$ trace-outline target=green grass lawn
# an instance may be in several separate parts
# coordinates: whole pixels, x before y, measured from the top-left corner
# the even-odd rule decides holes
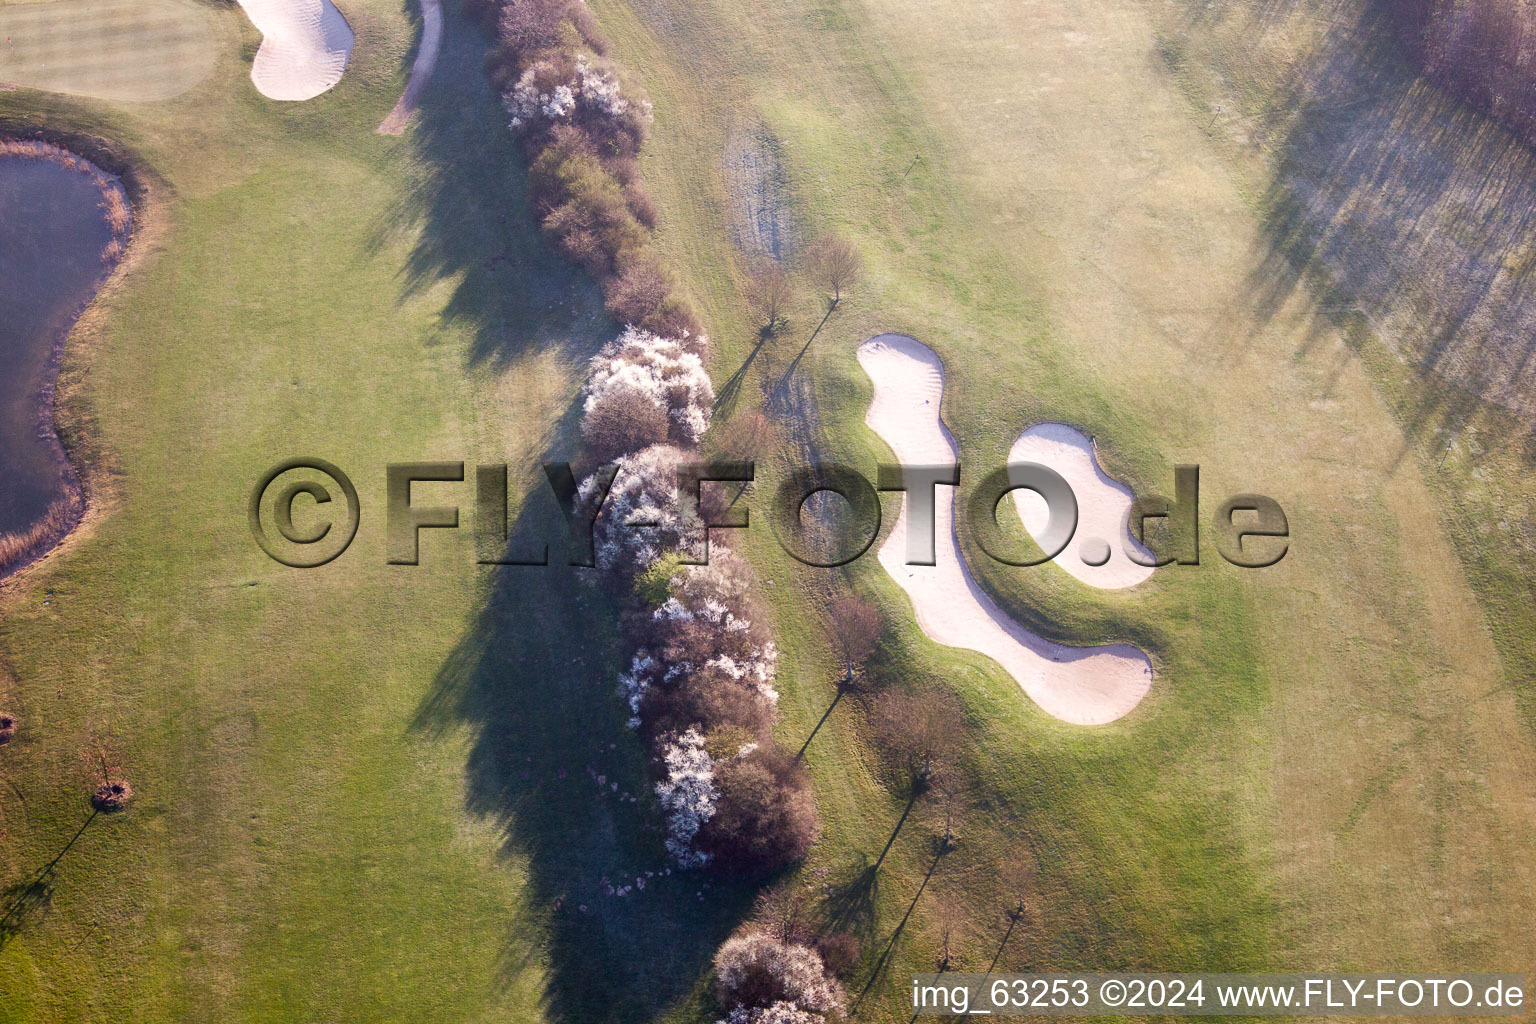
[[[0,4],[0,84],[122,101],[149,102],[166,100],[188,91],[208,76],[219,53],[213,17],[208,7],[188,0],[116,0],[106,3],[75,0],[23,1]]]
[[[1531,828],[1523,803],[1536,761],[1519,708],[1518,664],[1505,668],[1494,642],[1498,604],[1480,605],[1456,554],[1451,510],[1423,480],[1434,467],[1393,412],[1386,382],[1302,292],[1277,309],[1261,304],[1270,240],[1243,178],[1230,173],[1156,56],[1151,25],[1120,5],[911,4],[604,4],[600,11],[630,64],[643,68],[661,119],[651,179],[687,182],[668,202],[666,241],[695,276],[718,334],[729,323],[737,265],[707,258],[727,201],[718,167],[703,159],[743,124],[763,123],[780,147],[803,222],[853,234],[870,258],[869,286],[823,329],[797,370],[813,384],[823,450],[868,464],[885,452],[861,424],[870,389],[852,356],[856,343],[881,330],[905,330],[937,348],[951,373],[945,413],[971,466],[998,464],[1020,429],[1043,418],[1069,421],[1096,435],[1113,472],[1145,491],[1168,490],[1174,462],[1201,463],[1205,516],[1228,494],[1255,489],[1284,503],[1297,541],[1280,567],[1251,573],[1217,561],[1167,572],[1138,594],[1089,593],[1059,573],[985,569],[983,583],[1026,623],[1065,640],[1134,639],[1152,652],[1160,670],[1152,697],[1122,724],[1086,733],[1042,719],[994,667],[907,638],[888,669],[950,680],[977,718],[973,837],[939,867],[896,953],[891,978],[933,963],[935,911],[948,898],[970,912],[964,964],[990,963],[1006,898],[989,872],[1010,849],[1027,848],[1040,875],[1039,921],[1012,936],[1002,964],[1337,966],[1529,962]],[[843,842],[868,851],[882,835],[850,805],[879,807],[869,753],[836,717],[817,739],[819,790]],[[929,864],[921,835],[881,886],[879,948]],[[781,625],[797,657],[814,649],[797,590],[775,589]],[[853,575],[899,617],[906,604],[877,568],[862,564]],[[793,693],[809,727],[832,695]],[[780,373],[817,317],[807,308],[775,371]],[[795,578],[763,544],[764,577]],[[798,662],[795,677],[828,679],[827,665]],[[746,330],[724,337],[746,356]]]
[[[1530,969],[1533,753],[1486,616],[1441,523],[1446,509],[1373,382],[1381,377],[1299,300],[1275,312],[1254,308],[1249,276],[1267,251],[1261,216],[1153,55],[1154,37],[1138,8],[937,1],[600,0],[593,9],[657,107],[646,174],[664,215],[658,240],[711,325],[717,385],[752,351],[723,163],[733,131],[771,135],[799,224],[848,232],[865,250],[869,278],[792,364],[821,316],[807,293],[787,333],[752,360],[733,414],[746,416],[792,365],[770,468],[804,447],[868,467],[889,454],[862,422],[870,393],[853,348],[880,330],[911,332],[947,360],[946,414],[970,467],[999,463],[1019,430],[1055,418],[1094,433],[1113,473],[1144,491],[1167,491],[1175,462],[1201,463],[1205,513],[1239,489],[1272,494],[1289,512],[1296,543],[1278,568],[1250,573],[1218,561],[1164,572],[1134,593],[1090,592],[1058,571],[982,568],[983,584],[1032,628],[1062,641],[1134,640],[1157,662],[1154,692],[1127,720],[1089,731],[1047,719],[994,664],[923,640],[902,594],[869,557],[842,574],[796,566],[761,528],[744,536],[779,632],[784,739],[797,749],[835,697],[818,608],[837,587],[873,595],[894,627],[873,668],[894,686],[925,678],[955,689],[968,717],[958,847],[935,861],[939,801],[907,802],[882,771],[852,697],[835,706],[807,751],[828,833],[796,880],[819,893],[816,910],[863,938],[859,1020],[904,1020],[905,975],[934,965],[941,918],[960,913],[959,967],[980,969]],[[88,817],[86,750],[107,743],[139,792],[127,813],[94,818],[59,860],[43,905],[0,944],[0,1020],[692,1020],[704,1017],[706,957],[747,908],[752,891],[663,874],[623,901],[601,895],[601,880],[662,869],[636,743],[623,726],[611,599],[560,571],[493,574],[476,566],[470,531],[424,536],[420,567],[384,565],[383,463],[426,458],[507,461],[530,489],[540,460],[572,451],[572,403],[588,357],[610,332],[591,284],[550,257],[527,222],[522,166],[481,70],[485,45],[450,14],[446,47],[415,127],[399,140],[372,133],[402,87],[415,14],[389,3],[343,4],[358,39],[353,65],[335,91],[299,106],[262,101],[246,77],[256,34],[232,8],[215,11],[222,52],[209,80],[154,106],[0,93],[0,125],[45,123],[110,138],[142,168],[149,196],[136,254],[71,340],[61,380],[61,422],[91,470],[99,511],[75,541],[0,596],[0,699],[23,718],[4,763],[0,879],[11,893],[62,850]],[[254,548],[243,520],[248,489],[270,464],[316,454],[351,472],[364,501],[357,543],[323,570],[285,570]],[[1010,934],[1005,916],[1018,874],[1030,875],[1030,913]],[[468,526],[470,485],[424,490],[458,499]]]
[[[128,813],[95,819],[57,865],[48,905],[0,949],[0,1017],[19,1020],[527,1019],[543,997],[543,962],[526,921],[526,874],[493,815],[465,814],[463,773],[471,738],[459,729],[428,736],[413,725],[431,681],[486,594],[468,538],[428,539],[420,568],[386,567],[380,509],[385,461],[434,457],[511,461],[520,473],[542,454],[584,371],[584,357],[606,336],[589,284],[548,256],[525,219],[521,168],[479,67],[483,42],[457,35],[425,102],[434,127],[402,142],[372,133],[400,87],[411,22],[391,3],[347,10],[360,37],[356,61],[338,90],[302,107],[261,101],[232,52],[197,93],[158,107],[83,106],[18,92],[0,98],[4,113],[26,122],[49,121],[119,140],[151,182],[135,267],[104,296],[65,360],[63,414],[107,506],[78,543],[8,589],[2,629],[7,699],[26,729],[5,752],[4,882],[13,886],[50,861],[86,818],[84,752],[95,739],[109,744],[139,792]],[[322,575],[279,567],[251,545],[242,508],[264,467],[305,452],[343,464],[372,506],[352,552]],[[232,9],[219,17],[226,34],[254,35]]]

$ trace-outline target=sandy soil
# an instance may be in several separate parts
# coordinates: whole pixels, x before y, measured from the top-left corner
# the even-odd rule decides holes
[[[441,0],[421,0],[422,18],[422,37],[406,88],[395,105],[377,129],[378,133],[389,135],[400,135],[419,101],[420,96],[433,72],[440,52],[443,30]]]
[[[877,556],[882,566],[909,594],[922,632],[937,643],[978,651],[1001,664],[1037,704],[1050,715],[1073,724],[1093,725],[1111,722],[1134,710],[1151,687],[1152,669],[1146,655],[1134,646],[1121,644],[1090,648],[1067,647],[1043,640],[1008,617],[975,582],[961,554],[953,523],[955,488],[940,487],[936,501],[937,565],[929,566],[905,565],[907,506]],[[875,394],[865,422],[887,442],[901,463],[911,465],[955,461],[958,449],[939,415],[944,383],[942,363],[931,349],[904,335],[884,334],[864,342],[857,351],[859,362],[874,383]]]
[[[1044,423],[1028,428],[1016,441],[1009,453],[1009,463],[1037,463],[1060,473],[1072,488],[1079,505],[1078,527],[1067,547],[1052,562],[1089,586],[1113,590],[1132,586],[1152,576],[1153,567],[1132,561],[1125,552],[1129,543],[1150,563],[1152,553],[1129,537],[1126,522],[1134,496],[1131,490],[1104,473],[1097,463],[1090,438],[1065,423]],[[1013,491],[1014,504],[1027,531],[1038,540],[1050,517],[1044,499],[1031,490]]]
[[[251,78],[259,93],[271,99],[289,101],[308,100],[330,89],[340,81],[352,51],[354,35],[346,20],[330,0],[238,0],[248,17],[264,37],[253,63]]]

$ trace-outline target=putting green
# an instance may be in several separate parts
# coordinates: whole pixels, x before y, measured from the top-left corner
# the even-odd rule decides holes
[[[211,13],[192,3],[179,0],[51,0],[0,5],[0,84],[122,101],[158,102],[182,94],[206,78],[213,67],[217,46]]]

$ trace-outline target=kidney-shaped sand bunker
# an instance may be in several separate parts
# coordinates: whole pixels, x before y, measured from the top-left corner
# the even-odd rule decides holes
[[[1010,618],[977,584],[963,558],[954,527],[955,488],[946,487],[936,495],[936,564],[932,566],[905,565],[907,513],[905,499],[898,522],[878,553],[879,562],[909,595],[920,627],[936,643],[978,651],[993,659],[1011,674],[1032,700],[1050,715],[1073,724],[1092,725],[1111,722],[1133,711],[1150,689],[1153,671],[1148,657],[1134,645],[1118,644],[1089,648],[1070,647],[1043,640]],[[906,335],[884,334],[864,342],[857,351],[859,362],[874,383],[874,396],[865,422],[883,438],[904,466],[956,461],[959,452],[939,413],[944,383],[942,363],[931,349]],[[1052,464],[1050,451],[1043,448],[1035,459],[1073,480],[1072,466]],[[1079,494],[1079,508],[1103,500],[1102,489]],[[1083,511],[1084,520],[1114,519],[1109,513]]]

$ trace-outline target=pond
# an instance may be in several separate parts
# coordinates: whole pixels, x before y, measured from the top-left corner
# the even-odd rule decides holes
[[[105,208],[101,176],[54,159],[0,154],[0,537],[18,538],[38,530],[52,510],[75,494],[74,479],[52,425],[51,392],[57,369],[57,349],[72,322],[93,294],[109,267],[105,255],[115,236]]]

